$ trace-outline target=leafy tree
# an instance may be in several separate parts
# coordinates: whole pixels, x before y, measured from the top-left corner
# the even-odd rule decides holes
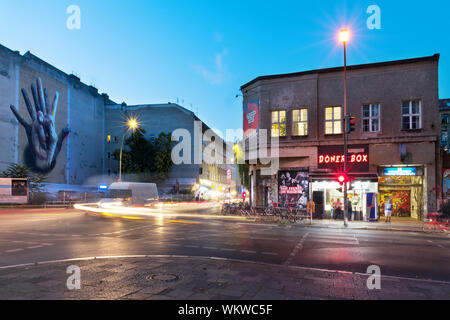
[[[171,151],[172,147],[171,143],[171,134],[167,134],[163,132],[161,132],[158,137],[158,138],[155,142],[157,150],[155,156],[155,166],[157,177],[161,179],[168,178],[173,164],[171,157]]]
[[[171,134],[163,133],[163,132],[159,134],[158,138],[151,141],[147,140],[144,136],[146,132],[143,128],[137,128],[129,138],[125,139],[122,155],[122,172],[129,173],[141,174],[141,178],[146,179],[146,177],[154,175],[159,179],[164,179],[168,177],[172,166],[171,155],[172,144],[171,143]],[[120,150],[115,150],[112,155],[115,160],[120,160]]]

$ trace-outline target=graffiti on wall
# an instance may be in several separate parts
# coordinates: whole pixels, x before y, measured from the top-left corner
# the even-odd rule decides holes
[[[21,92],[30,117],[31,122],[27,122],[20,114],[14,105],[9,106],[16,118],[25,130],[28,141],[28,145],[25,149],[24,153],[25,164],[34,172],[46,173],[51,172],[55,165],[57,157],[61,150],[63,144],[70,131],[69,127],[63,128],[59,134],[56,133],[55,122],[55,117],[58,105],[59,93],[56,92],[51,102],[49,101],[47,89],[43,88],[41,79],[39,77],[36,82],[36,87],[31,83],[31,89],[34,105],[32,103],[26,90],[22,88]]]

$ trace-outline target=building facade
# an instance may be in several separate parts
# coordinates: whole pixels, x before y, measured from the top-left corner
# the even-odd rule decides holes
[[[449,139],[450,127],[450,99],[441,99],[439,105],[439,109],[441,117],[440,133],[441,141],[440,139],[442,166],[442,199],[450,199],[450,143]]]
[[[33,172],[45,174],[49,184],[66,189],[70,186],[80,185],[95,186],[102,183],[110,183],[117,180],[119,161],[112,159],[112,152],[120,148],[122,137],[126,129],[125,120],[131,115],[135,115],[146,132],[147,139],[157,136],[161,132],[170,133],[179,128],[185,129],[194,137],[195,122],[200,123],[201,134],[210,129],[192,112],[175,103],[129,106],[124,103],[118,104],[111,100],[107,94],[99,94],[97,88],[85,84],[75,75],[67,74],[28,52],[23,55],[0,45],[0,149],[0,173],[12,164],[26,164]],[[183,190],[202,183],[217,190],[224,190],[235,185],[237,175],[235,165],[226,163],[210,165],[192,162],[173,165],[169,178],[160,184],[161,189],[169,189],[176,185]],[[202,150],[208,144],[204,140],[200,140]]]
[[[439,55],[429,57],[352,66],[348,67],[347,78],[348,83],[347,102],[348,113],[356,118],[356,130],[349,135],[348,158],[349,167],[348,175],[352,177],[349,194],[354,210],[366,214],[376,206],[383,215],[383,203],[389,199],[394,199],[394,215],[420,219],[428,212],[436,210],[441,178],[439,130],[440,126],[438,83],[438,71]],[[261,164],[251,165],[251,200],[253,205],[268,205],[275,203],[280,206],[293,205],[304,208],[308,199],[314,199],[317,210],[326,214],[330,212],[332,203],[343,198],[340,186],[335,180],[337,174],[343,171],[344,94],[343,67],[259,77],[240,87],[243,95],[244,128],[268,131],[270,136],[279,136],[279,171],[270,177],[261,175]]]

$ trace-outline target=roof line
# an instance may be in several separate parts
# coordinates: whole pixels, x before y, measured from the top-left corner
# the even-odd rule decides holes
[[[437,53],[432,56],[399,60],[381,62],[375,63],[363,64],[347,66],[347,70],[355,70],[369,68],[388,66],[397,65],[408,64],[420,62],[435,61],[439,61],[440,56],[441,55]],[[296,77],[311,74],[317,74],[337,72],[343,71],[343,66],[341,67],[337,67],[311,70],[299,72],[291,73],[260,76],[241,86],[241,91],[247,87],[253,84],[258,81],[274,79],[281,78]]]

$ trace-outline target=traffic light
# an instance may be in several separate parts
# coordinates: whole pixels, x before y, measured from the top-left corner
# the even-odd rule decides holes
[[[247,194],[245,193],[247,192],[243,192],[242,195],[243,199],[245,199]]]
[[[340,173],[335,176],[335,181],[337,181],[341,186],[345,184],[348,180],[348,179],[347,175],[343,173]]]
[[[350,115],[347,116],[346,127],[346,131],[348,134],[354,131],[355,131],[356,119],[357,118]]]

